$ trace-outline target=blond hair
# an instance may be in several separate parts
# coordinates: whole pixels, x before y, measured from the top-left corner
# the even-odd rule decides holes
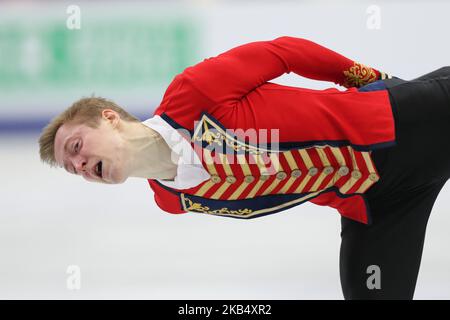
[[[41,160],[51,166],[57,166],[55,155],[55,150],[54,145],[56,133],[61,126],[67,123],[76,124],[85,124],[93,128],[98,127],[101,114],[104,109],[110,109],[116,111],[120,116],[124,120],[135,122],[140,120],[123,109],[113,102],[100,97],[91,97],[89,98],[82,98],[74,103],[62,113],[53,118],[47,126],[43,129],[39,139],[39,151]]]

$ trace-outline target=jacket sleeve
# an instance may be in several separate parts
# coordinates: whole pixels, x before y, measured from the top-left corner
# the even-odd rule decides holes
[[[301,76],[317,80],[330,81],[348,88],[361,86],[379,79],[383,79],[388,75],[375,69],[354,61],[311,41],[305,39],[287,36],[283,36],[273,40],[252,42],[238,46],[216,56],[205,59],[201,62],[185,69],[182,75],[184,81],[195,88],[210,103],[218,104],[240,99],[251,91],[264,83],[280,76],[285,73],[293,72]]]

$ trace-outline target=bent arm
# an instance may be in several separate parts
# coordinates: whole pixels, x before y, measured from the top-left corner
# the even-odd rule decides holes
[[[330,81],[348,88],[353,87],[359,87],[376,80],[385,78],[386,74],[375,69],[356,62],[320,45],[305,39],[287,36],[283,36],[269,41],[257,41],[238,46],[216,56],[208,58],[193,66],[186,68],[182,74],[185,81],[189,83],[215,104],[240,99],[251,91],[263,84],[286,73],[293,72],[301,76],[317,80]]]

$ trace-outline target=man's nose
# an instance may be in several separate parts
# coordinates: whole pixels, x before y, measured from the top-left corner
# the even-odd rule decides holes
[[[86,166],[87,162],[85,158],[79,156],[73,159],[73,164],[75,169],[77,173],[79,173],[86,170],[87,169]]]

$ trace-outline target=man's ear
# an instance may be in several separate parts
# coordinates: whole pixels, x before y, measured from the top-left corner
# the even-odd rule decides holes
[[[120,119],[121,119],[119,114],[115,111],[111,109],[106,109],[102,110],[102,118],[103,118],[109,122],[113,127],[117,127],[118,123],[119,125]]]

